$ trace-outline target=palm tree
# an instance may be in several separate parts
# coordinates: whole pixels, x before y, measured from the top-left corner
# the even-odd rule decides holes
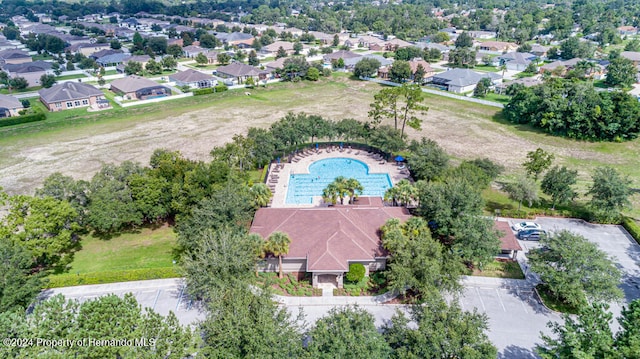
[[[404,179],[396,183],[397,193],[398,199],[402,205],[406,207],[416,198],[417,194],[417,190],[408,180]]]
[[[255,233],[251,233],[247,236],[251,242],[254,254],[256,258],[263,259],[266,255],[267,244],[260,234]],[[259,274],[259,267],[257,262],[256,264],[255,273],[257,278]]]
[[[251,186],[250,190],[254,198],[254,201],[257,207],[266,207],[268,204],[272,196],[272,192],[271,191],[266,184],[262,183],[258,183]]]
[[[395,186],[390,188],[385,192],[384,197],[384,201],[389,202],[391,202],[393,206],[397,206],[398,202],[399,195],[399,191],[397,186]]]
[[[266,250],[276,256],[278,256],[279,262],[279,278],[283,278],[282,263],[282,255],[287,254],[289,250],[289,246],[291,242],[290,238],[287,234],[282,232],[276,231],[271,234],[268,239],[267,243]]]
[[[338,193],[339,191],[335,182],[331,182],[325,189],[324,187],[322,195],[324,201],[330,203],[334,205],[337,203]]]
[[[364,189],[364,188],[360,182],[354,178],[350,178],[345,181],[346,188],[349,192],[350,196],[350,203],[353,204],[355,200],[361,194]]]

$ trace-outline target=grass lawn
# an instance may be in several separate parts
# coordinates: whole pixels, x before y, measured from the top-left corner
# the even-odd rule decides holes
[[[482,65],[476,65],[473,69],[475,70],[489,72],[496,72],[501,71],[500,69],[494,66]]]
[[[511,261],[501,261],[495,260],[484,267],[482,271],[476,269],[469,275],[484,277],[506,278],[515,279],[524,279],[524,275],[518,263]]]
[[[578,308],[573,307],[559,301],[553,297],[544,285],[539,284],[536,288],[537,292],[545,306],[552,310],[559,312],[571,314],[578,314]]]
[[[144,228],[132,233],[125,233],[107,240],[100,239],[90,235],[84,237],[81,242],[83,248],[76,253],[68,274],[82,274],[95,272],[114,271],[147,268],[165,268],[174,266],[173,261],[172,251],[176,243],[176,235],[171,227],[164,226],[156,229]]]
[[[511,98],[510,96],[502,95],[492,92],[490,92],[485,95],[484,99],[491,101],[498,102],[503,104],[507,104],[510,100]]]
[[[43,88],[40,86],[35,86],[33,87],[29,87],[24,89],[18,90],[14,89],[10,92],[7,88],[4,88],[0,89],[0,94],[10,95],[13,94],[20,93],[37,91]]]
[[[57,82],[58,81],[63,80],[69,80],[73,79],[86,78],[87,76],[83,74],[75,74],[73,75],[65,75],[56,77]]]

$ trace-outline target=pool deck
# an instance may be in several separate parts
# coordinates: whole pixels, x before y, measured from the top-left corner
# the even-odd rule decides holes
[[[385,162],[366,151],[346,148],[341,151],[337,149],[331,150],[326,149],[307,151],[306,154],[300,154],[294,157],[290,163],[271,164],[267,179],[267,183],[271,188],[274,194],[270,206],[275,208],[294,207],[312,207],[325,206],[320,196],[314,198],[312,204],[285,204],[289,179],[291,174],[298,174],[309,173],[308,168],[311,163],[319,160],[331,158],[350,158],[364,162],[369,168],[369,173],[387,173],[393,185],[402,179],[409,179],[408,170],[399,168],[395,162]]]

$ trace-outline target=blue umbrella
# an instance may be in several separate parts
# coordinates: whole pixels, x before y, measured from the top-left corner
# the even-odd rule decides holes
[[[320,144],[316,143],[316,151],[318,149],[319,145]]]
[[[404,157],[403,157],[399,155],[396,158],[395,156],[395,161],[397,162],[401,162],[405,160]]]

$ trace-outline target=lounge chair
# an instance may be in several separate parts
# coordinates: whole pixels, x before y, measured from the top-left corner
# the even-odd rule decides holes
[[[402,165],[398,167],[398,170],[401,170],[406,168],[405,165]]]

